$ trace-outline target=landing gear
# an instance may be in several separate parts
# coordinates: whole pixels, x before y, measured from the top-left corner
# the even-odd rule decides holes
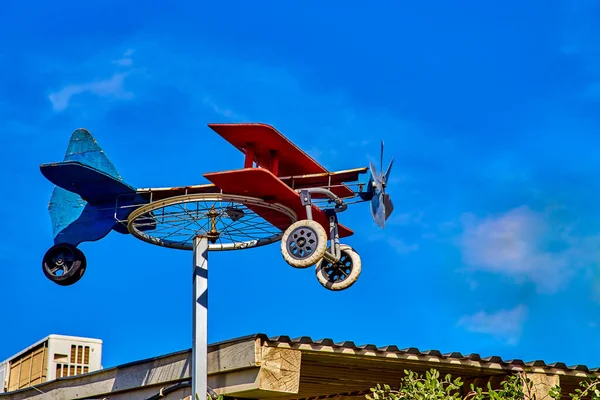
[[[293,224],[284,232],[281,242],[281,249],[283,257],[287,263],[296,268],[305,268],[316,264],[316,276],[321,285],[330,290],[337,291],[347,289],[355,283],[361,273],[361,261],[357,252],[347,245],[341,245],[339,241],[337,212],[345,211],[347,206],[344,202],[329,190],[321,188],[300,190],[300,197],[303,205],[306,209],[307,219],[298,221]],[[328,196],[335,205],[333,209],[325,209],[325,214],[329,220],[329,250],[327,244],[327,234],[322,225],[312,219],[312,206],[311,193],[317,193]]]
[[[281,242],[281,248],[284,259],[287,263],[296,268],[307,268],[321,260],[327,249],[327,236],[323,227],[318,223],[312,220],[300,220],[291,225],[284,233]]]
[[[46,277],[55,283],[62,286],[69,286],[79,281],[85,272],[86,266],[86,259],[84,253],[73,245],[67,244],[57,244],[49,249],[43,257],[42,266],[43,271]]]
[[[361,261],[357,252],[348,245],[340,245],[340,250],[341,256],[337,262],[333,262],[326,259],[321,259],[317,265],[316,270],[316,275],[319,282],[322,286],[330,290],[335,291],[343,290],[348,288],[354,284],[358,278],[361,272]]]

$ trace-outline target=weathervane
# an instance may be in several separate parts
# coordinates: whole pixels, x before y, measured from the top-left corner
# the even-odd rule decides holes
[[[55,186],[49,206],[55,244],[44,255],[42,265],[44,274],[52,281],[63,286],[72,285],[81,279],[87,266],[85,255],[77,247],[83,242],[100,240],[113,230],[159,246],[193,251],[193,277],[192,394],[207,393],[207,328],[208,252],[253,248],[280,241],[283,259],[294,268],[306,268],[316,264],[316,276],[321,285],[330,290],[345,290],[355,283],[361,273],[361,261],[357,252],[348,245],[340,244],[340,238],[351,236],[354,232],[338,222],[337,214],[346,210],[349,204],[369,202],[373,219],[383,229],[394,207],[386,190],[393,161],[383,173],[383,141],[381,145],[381,167],[379,173],[371,161],[369,167],[332,172],[328,171],[271,126],[263,124],[238,123],[234,124],[208,124],[212,129],[245,155],[244,168],[202,174],[211,183],[184,187],[136,189],[125,182],[90,133],[84,129],[74,130],[63,162],[40,165],[41,173]],[[359,176],[367,172],[370,176],[368,184],[359,182]]]

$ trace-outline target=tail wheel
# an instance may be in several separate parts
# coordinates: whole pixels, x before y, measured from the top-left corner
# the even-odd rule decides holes
[[[62,286],[69,286],[79,281],[85,272],[86,266],[86,259],[84,253],[73,245],[67,244],[59,244],[50,248],[45,254],[43,258],[42,267],[44,273],[46,277],[55,283]]]
[[[287,263],[296,268],[307,268],[321,260],[327,249],[327,234],[321,224],[312,220],[301,220],[294,223],[285,231],[281,240],[281,251],[284,258]]]
[[[357,252],[348,245],[340,245],[341,258],[335,264],[323,258],[318,264],[316,268],[316,275],[320,284],[326,288],[333,291],[337,291],[346,289],[353,285],[357,280],[361,272],[361,260]]]

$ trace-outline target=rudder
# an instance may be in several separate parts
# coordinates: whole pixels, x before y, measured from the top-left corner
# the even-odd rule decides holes
[[[63,161],[76,161],[92,167],[109,175],[121,181],[123,180],[113,164],[106,155],[90,132],[86,129],[80,128],[73,132]]]

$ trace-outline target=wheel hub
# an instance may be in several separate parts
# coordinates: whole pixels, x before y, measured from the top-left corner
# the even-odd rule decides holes
[[[220,236],[220,232],[217,230],[216,225],[216,219],[219,215],[219,214],[215,209],[214,203],[207,214],[207,215],[210,219],[211,223],[211,229],[206,234],[206,236],[210,242],[214,244],[218,240]]]
[[[352,271],[353,265],[352,260],[346,253],[342,252],[340,260],[338,262],[334,263],[329,262],[324,269],[329,281],[334,282],[341,282],[347,279]]]
[[[306,227],[297,227],[288,237],[286,245],[289,254],[296,259],[306,259],[315,251],[318,239],[316,232],[312,228]]]

